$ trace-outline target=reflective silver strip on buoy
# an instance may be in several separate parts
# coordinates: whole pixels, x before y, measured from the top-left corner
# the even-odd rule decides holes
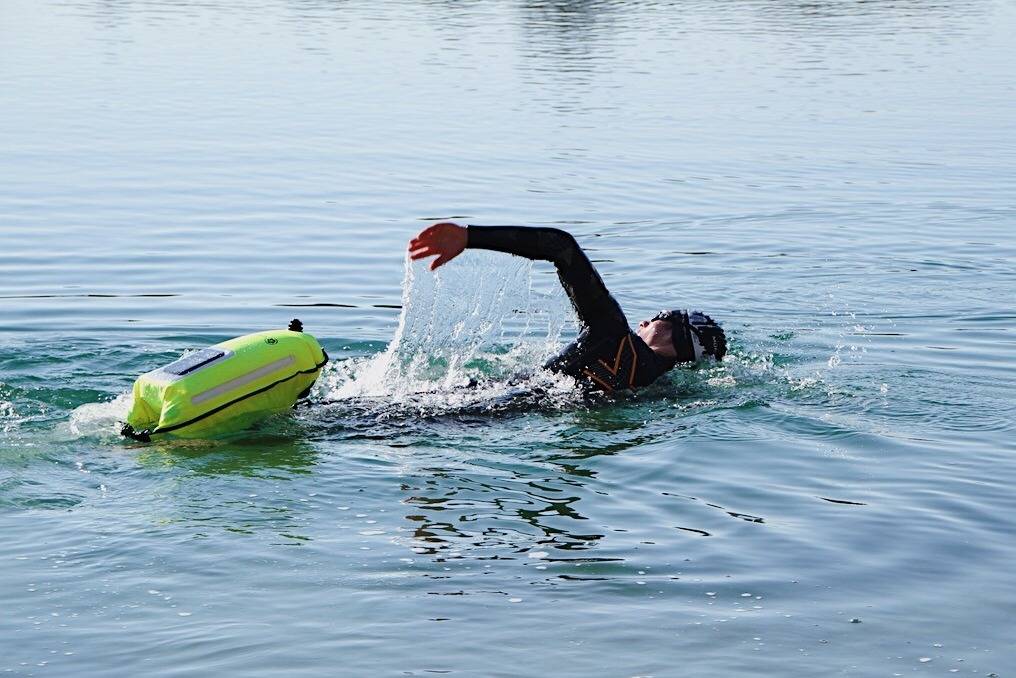
[[[191,400],[192,404],[196,405],[230,392],[291,365],[296,361],[293,354],[285,357],[246,374],[240,376],[211,389],[195,395]]]

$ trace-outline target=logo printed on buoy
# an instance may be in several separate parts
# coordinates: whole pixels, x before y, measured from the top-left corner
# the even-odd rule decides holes
[[[265,339],[266,344],[271,344],[273,345],[278,343],[276,338],[271,337],[269,337]]]

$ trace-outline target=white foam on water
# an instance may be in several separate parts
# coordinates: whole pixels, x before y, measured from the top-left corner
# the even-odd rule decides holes
[[[17,413],[13,402],[0,400],[0,432],[9,433],[15,429],[20,421],[20,417]]]
[[[72,438],[119,438],[119,425],[125,421],[132,404],[132,396],[129,391],[120,394],[110,401],[95,403],[88,403],[75,408],[71,413],[66,425],[66,433]]]

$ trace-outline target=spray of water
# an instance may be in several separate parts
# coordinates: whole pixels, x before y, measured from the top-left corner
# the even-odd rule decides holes
[[[58,434],[65,435],[73,439],[83,437],[100,437],[109,440],[119,440],[119,430],[131,406],[132,396],[129,391],[120,394],[111,400],[103,402],[84,404],[73,410],[66,424],[66,430],[57,430]]]
[[[572,381],[543,372],[537,368],[560,348],[563,333],[573,321],[573,315],[555,280],[541,289],[529,260],[485,252],[469,252],[456,262],[433,273],[423,264],[406,260],[401,311],[398,328],[386,351],[372,358],[344,362],[324,380],[327,401],[376,400],[387,407],[402,406],[433,412],[474,406],[487,401],[493,402],[519,390],[548,389],[563,397],[574,392]]]
[[[19,418],[14,406],[14,403],[0,399],[0,432],[7,433],[14,430]]]

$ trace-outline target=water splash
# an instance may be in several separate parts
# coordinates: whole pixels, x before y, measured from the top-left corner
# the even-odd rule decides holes
[[[19,421],[19,417],[15,409],[14,403],[6,400],[0,400],[0,432],[7,433],[11,432],[17,425]]]
[[[87,403],[79,406],[72,411],[68,420],[66,433],[72,438],[97,438],[109,440],[120,440],[119,430],[132,405],[132,396],[129,391],[120,394],[111,400],[97,403]]]
[[[385,352],[370,358],[346,361],[333,369],[323,378],[325,398],[332,401],[371,400],[429,411],[446,411],[510,397],[513,391],[540,389],[563,395],[575,391],[573,380],[541,371],[539,367],[560,348],[564,331],[575,321],[566,299],[556,284],[544,290],[534,278],[532,261],[479,251],[433,273],[407,258],[403,283],[402,310],[395,335]]]

